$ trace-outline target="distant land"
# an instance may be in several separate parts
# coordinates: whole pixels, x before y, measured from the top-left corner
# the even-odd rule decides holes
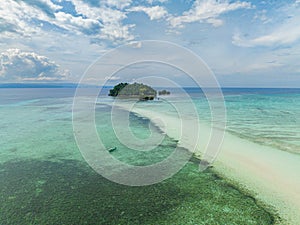
[[[0,83],[0,88],[78,88],[76,87],[87,88],[95,87],[99,88],[101,86],[85,84],[69,83]],[[111,86],[106,86],[109,87],[113,87]]]
[[[0,88],[74,88],[74,89],[78,87],[85,88],[102,88],[109,89],[114,87],[113,85],[101,86],[85,84],[81,84],[75,83],[0,83]],[[273,87],[275,88],[259,87],[254,88],[252,87],[221,87],[222,90],[224,94],[229,94],[233,91],[234,94],[237,90],[241,91],[243,93],[265,93],[263,92],[270,93],[271,90],[272,91],[279,94],[286,93],[298,93],[300,92],[300,88],[287,88]],[[194,92],[198,93],[199,89],[199,87],[182,87],[183,89],[189,93],[193,93]],[[177,93],[176,89],[180,89],[181,88],[168,87],[169,90],[173,93]],[[159,89],[157,90],[162,90],[167,87],[155,87]]]

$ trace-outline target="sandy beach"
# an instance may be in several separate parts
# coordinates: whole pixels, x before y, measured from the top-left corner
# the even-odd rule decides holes
[[[300,156],[295,154],[260,145],[237,137],[230,134],[226,133],[222,144],[220,153],[213,165],[214,170],[223,177],[230,180],[233,183],[250,192],[257,200],[262,202],[273,211],[277,212],[282,219],[281,224],[300,224],[300,173]],[[194,138],[193,129],[185,131],[182,138],[179,137],[177,129],[180,129],[178,125],[178,119],[160,112],[142,108],[134,107],[131,111],[148,118],[154,122],[157,126],[161,126],[162,130],[169,136],[179,141],[179,145],[188,149],[194,148],[191,144],[195,141],[190,138]],[[203,150],[207,144],[210,132],[210,128],[206,125],[201,124],[200,137],[196,147],[196,155],[201,155]],[[128,110],[128,104],[117,105]],[[195,122],[188,118],[187,124]],[[162,127],[162,120],[164,125]]]

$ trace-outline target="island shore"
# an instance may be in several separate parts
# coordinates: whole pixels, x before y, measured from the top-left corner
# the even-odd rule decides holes
[[[262,202],[270,208],[278,213],[283,220],[279,224],[300,224],[300,173],[300,156],[298,155],[264,146],[239,138],[228,133],[226,133],[222,144],[220,153],[213,165],[215,171],[223,177],[242,188],[250,192],[257,200]],[[160,127],[169,137],[179,140],[178,133],[176,130],[181,128],[176,127],[178,119],[160,112],[142,108],[136,107],[132,109],[126,104],[117,104],[121,107],[148,118],[156,125]],[[200,155],[207,143],[211,129],[206,125],[201,124],[200,139],[196,147],[197,149],[196,155]],[[188,138],[193,137],[192,130],[187,130],[183,135],[178,144],[182,147],[189,149],[193,148],[190,143],[194,142]],[[188,123],[197,122],[188,117]],[[164,122],[164,127],[157,119]]]

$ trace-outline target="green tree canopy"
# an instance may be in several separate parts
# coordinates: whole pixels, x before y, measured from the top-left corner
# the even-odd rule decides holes
[[[109,95],[110,96],[114,96],[114,97],[118,96],[123,97],[137,97],[141,100],[153,100],[155,96],[156,98],[157,92],[152,87],[145,85],[141,83],[135,83],[131,84],[125,83],[119,83],[118,85],[114,86],[114,88],[110,90]]]

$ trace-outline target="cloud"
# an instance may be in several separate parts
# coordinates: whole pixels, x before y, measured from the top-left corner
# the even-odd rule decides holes
[[[57,10],[62,9],[62,6],[57,5],[55,4],[50,0],[40,0],[40,3],[44,4],[53,10]],[[37,0],[36,2],[38,2]]]
[[[43,11],[35,6],[30,6],[22,1],[16,2],[18,1],[9,0],[3,1],[0,5],[0,24],[1,28],[2,28],[0,32],[6,36],[10,37],[14,34],[20,35],[26,37],[30,36],[32,34],[39,32],[41,28],[34,26],[30,25],[31,19],[34,18],[38,20],[46,20],[50,17]]]
[[[132,0],[110,0],[100,1],[99,5],[92,4],[88,1],[76,0],[70,0],[69,3],[73,4],[75,8],[75,12],[64,11],[63,6],[57,5],[63,1],[53,2],[50,0],[35,0],[29,1],[21,0],[17,1],[13,0],[7,0],[0,4],[0,36],[8,38],[17,38],[21,36],[27,38],[31,38],[34,36],[43,32],[52,32],[73,34],[80,35],[82,34],[94,38],[106,39],[113,42],[124,42],[133,40],[135,38],[131,33],[131,29],[135,26],[131,24],[123,24],[123,20],[127,18],[127,12],[121,10],[131,5]],[[45,24],[48,26],[43,26]]]
[[[146,1],[150,4],[156,3],[154,2],[165,3],[169,1],[170,0],[148,0]]]
[[[132,1],[133,0],[106,0],[102,2],[111,7],[115,7],[119,9],[123,9],[131,5]]]
[[[254,17],[255,20],[259,20],[264,23],[268,23],[271,22],[271,19],[267,17],[267,10],[265,9],[262,10],[257,12],[256,13]]]
[[[121,79],[121,77],[117,76],[110,76],[112,77],[106,76],[105,79],[107,81],[117,81]]]
[[[89,5],[81,0],[72,0],[73,5],[74,4],[76,12],[82,15],[86,18],[97,20],[101,22],[101,31],[98,38],[110,40],[111,41],[117,43],[124,41],[126,42],[134,39],[134,37],[131,33],[131,29],[136,25],[132,24],[123,24],[123,20],[127,18],[127,12],[105,6],[95,7]],[[122,0],[118,3],[120,8],[129,6],[131,1]],[[106,6],[109,2],[109,6],[113,6],[118,1],[106,1]]]
[[[134,48],[137,48],[138,49],[142,47],[142,42],[138,41],[133,41],[128,44]]]
[[[294,15],[288,15],[286,19],[282,21],[279,25],[275,26],[269,33],[259,36],[252,38],[243,38],[241,34],[237,32],[233,35],[232,39],[232,43],[238,46],[246,47],[265,46],[284,45],[291,44],[299,40],[300,40],[300,31],[299,27],[300,15],[299,16],[300,10],[294,10],[297,11]]]
[[[127,11],[134,12],[143,12],[147,14],[149,16],[150,20],[158,20],[164,18],[168,13],[165,9],[165,8],[160,6],[146,7],[142,6],[139,6],[131,8]]]
[[[300,39],[300,30],[296,28],[291,28],[293,29],[278,29],[269,34],[268,34],[251,39],[243,39],[239,33],[236,33],[233,37],[232,43],[238,46],[246,47],[265,46],[281,45],[290,44]]]
[[[196,0],[193,5],[193,6],[190,10],[186,11],[180,16],[173,16],[169,18],[170,25],[175,28],[179,28],[183,27],[185,23],[200,22],[204,22],[212,24],[214,26],[219,26],[224,23],[218,17],[223,14],[232,11],[239,9],[247,9],[252,8],[251,3],[247,2],[230,2],[227,0]]]
[[[127,25],[123,26],[117,23],[112,23],[108,24],[104,24],[106,25],[101,29],[102,33],[100,34],[100,38],[104,39],[109,40],[116,44],[122,43],[124,41],[129,41],[134,40],[134,36],[130,33],[130,30],[136,26],[134,25]]]
[[[56,20],[52,23],[66,30],[72,30],[77,32],[78,34],[83,33],[87,34],[92,33],[96,34],[101,32],[100,31],[101,23],[97,20],[94,19],[84,18],[82,16],[78,16],[76,17],[71,15],[64,12],[56,12],[55,15]]]
[[[9,49],[0,54],[0,79],[6,81],[54,81],[63,80],[67,78],[69,74],[69,72],[65,70],[61,70],[59,65],[44,56],[39,55],[33,52],[25,52],[18,49]]]

